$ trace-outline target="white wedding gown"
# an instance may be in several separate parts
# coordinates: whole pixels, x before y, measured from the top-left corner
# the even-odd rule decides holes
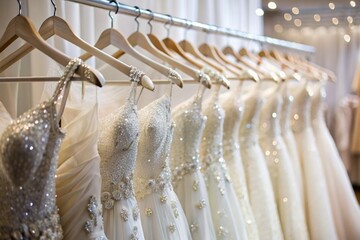
[[[207,207],[211,208],[212,217],[215,229],[217,235],[217,239],[247,239],[245,223],[242,215],[240,206],[231,182],[227,167],[222,155],[222,147],[224,112],[219,103],[219,94],[220,84],[213,84],[210,98],[204,105],[203,114],[207,116],[207,120],[203,135],[200,154],[202,163],[202,169],[207,187],[210,204],[210,206],[207,206],[200,201],[198,202],[199,208]]]
[[[56,168],[58,160],[58,154],[65,134],[59,126],[59,122],[68,92],[70,86],[68,82],[82,61],[75,59],[69,62],[52,95],[52,97],[24,113],[8,125],[3,132],[0,139],[0,239],[62,239],[63,235],[57,204],[57,194],[55,190]],[[60,111],[56,109],[58,102],[61,102]],[[86,204],[82,207],[86,209]]]
[[[283,236],[274,195],[270,177],[266,162],[258,141],[258,130],[260,111],[263,104],[263,100],[259,86],[255,86],[250,90],[250,93],[244,97],[244,109],[239,131],[239,141],[241,157],[244,165],[244,167],[251,205],[258,228],[260,240],[272,239],[273,240],[283,239]]]
[[[139,124],[137,111],[137,107],[135,102],[137,83],[133,81],[130,96],[123,106],[101,119],[100,124],[101,134],[100,132],[98,147],[101,160],[100,169],[102,179],[101,194],[103,209],[104,227],[106,236],[110,239],[123,240],[134,239],[143,240],[144,236],[140,218],[140,213],[135,196],[133,182],[133,175],[137,152],[137,145],[139,130]]]
[[[170,163],[172,171],[172,181],[174,189],[179,199],[187,218],[193,240],[204,240],[202,239],[212,240],[216,239],[215,231],[211,215],[211,210],[208,206],[209,202],[205,182],[202,174],[200,171],[199,152],[200,142],[205,125],[206,119],[201,113],[202,93],[198,94],[177,106],[172,112],[172,118],[176,126],[174,130],[173,138],[171,148],[171,159]],[[199,205],[200,200],[206,207]]]
[[[309,238],[306,224],[304,211],[302,206],[302,202],[297,187],[296,179],[290,157],[284,141],[281,135],[280,121],[279,117],[282,104],[281,90],[285,85],[280,85],[274,89],[269,89],[264,92],[264,98],[266,101],[262,107],[260,116],[259,135],[259,142],[265,157],[265,158],[270,175],[279,215],[283,233],[284,239],[291,240],[305,240]]]
[[[326,96],[325,90],[321,84],[314,87],[314,94],[312,97],[312,124],[324,170],[333,214],[337,232],[339,239],[347,239],[351,240],[360,239],[360,209],[344,165],[338,152],[335,144],[327,128],[323,112],[323,103]]]
[[[240,154],[239,139],[239,133],[240,122],[244,107],[241,98],[242,83],[237,86],[235,90],[230,92],[225,93],[220,96],[220,101],[225,113],[223,132],[223,152],[235,192],[239,201],[242,212],[242,215],[246,224],[247,237],[252,240],[259,239],[259,235],[256,223],[250,203],[244,169]]]
[[[186,240],[191,239],[191,236],[187,220],[180,203],[173,189],[171,182],[171,172],[169,166],[169,155],[172,138],[173,126],[171,122],[170,105],[170,97],[166,95],[151,103],[139,111],[140,133],[139,132],[138,152],[134,180],[135,178],[135,191],[140,211],[140,216],[145,238],[148,240]]]
[[[311,102],[310,94],[307,89],[307,84],[302,84],[300,87],[297,83],[292,90],[294,93],[294,103],[292,111],[292,127],[295,137],[303,171],[305,195],[305,210],[310,238],[311,239],[324,239],[329,240],[334,239],[338,239],[332,215],[330,201],[325,178],[324,171],[314,135],[311,126],[310,118],[311,112]]]
[[[301,202],[304,210],[304,191],[303,174],[299,156],[299,153],[297,149],[296,142],[294,135],[291,128],[291,116],[292,116],[291,112],[293,105],[294,98],[288,90],[288,83],[283,83],[286,84],[282,91],[283,102],[280,117],[281,129],[281,133],[290,157],[290,161],[291,161],[295,176],[297,185],[296,188],[300,196]]]

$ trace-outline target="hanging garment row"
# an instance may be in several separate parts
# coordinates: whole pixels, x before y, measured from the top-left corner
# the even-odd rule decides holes
[[[256,55],[245,49],[237,52],[230,45],[221,50],[216,46],[205,43],[198,47],[186,40],[178,42],[168,37],[162,41],[152,34],[146,35],[137,31],[127,38],[114,28],[103,31],[94,47],[77,36],[63,19],[53,16],[44,21],[38,33],[28,17],[20,14],[13,19],[0,40],[0,51],[4,50],[18,37],[27,43],[0,61],[2,71],[35,48],[66,67],[58,83],[45,88],[42,103],[13,120],[0,104],[0,239],[270,239],[360,239],[358,223],[360,211],[344,167],[326,126],[323,114],[324,84],[335,79],[333,73],[295,55],[274,50],[263,50]],[[103,100],[91,94],[91,86],[69,85],[75,73],[83,80],[101,87],[105,82],[102,74],[84,63],[90,56],[94,56],[130,76],[130,91],[122,105],[100,116],[98,106]],[[168,86],[167,93],[141,109],[137,110],[137,85],[154,91],[155,84],[144,72],[117,59],[124,54],[128,54],[162,73]],[[194,96],[175,107],[171,107],[173,84],[182,87],[184,83],[177,69],[200,83]],[[88,52],[79,58],[71,59],[48,44],[45,40],[54,35],[66,40]],[[136,44],[168,64],[171,68],[144,56],[135,49]],[[102,50],[110,44],[119,50],[112,56]],[[227,75],[233,79],[231,91]],[[211,95],[203,101],[208,90]]]

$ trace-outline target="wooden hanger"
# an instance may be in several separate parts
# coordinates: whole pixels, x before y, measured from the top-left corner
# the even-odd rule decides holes
[[[210,79],[205,77],[201,79],[199,70],[197,70],[189,66],[183,64],[169,56],[164,53],[154,46],[147,36],[139,31],[139,23],[136,19],[141,16],[141,12],[139,8],[135,6],[139,11],[139,13],[135,20],[138,24],[137,31],[133,32],[128,38],[129,43],[134,47],[138,46],[160,59],[168,63],[173,67],[178,69],[184,73],[191,77],[195,80],[201,81],[202,84],[208,88],[212,87],[211,86]],[[126,53],[120,50],[119,50],[111,56],[118,58]],[[148,22],[148,23],[152,30],[151,22],[152,18]],[[152,14],[152,10],[147,10],[150,11]]]
[[[133,47],[131,45],[123,35],[118,31],[113,28],[108,28],[102,32],[95,45],[98,49],[103,49],[111,45],[121,50],[142,62],[161,73],[163,75],[169,78],[178,86],[182,88],[183,84],[181,76],[176,72],[170,68],[156,62],[140,53]],[[90,58],[92,54],[86,53],[79,58],[86,60]]]
[[[25,40],[31,47],[39,50],[60,64],[66,66],[72,59],[56,49],[52,47],[46,42],[44,40],[36,30],[30,19],[20,14],[20,10],[18,15],[13,18],[8,25],[3,35],[0,40],[0,53],[5,49],[13,42],[18,38]],[[96,70],[92,68],[83,66],[79,66],[75,72],[89,82],[98,86],[103,86],[105,82],[104,78],[101,73]],[[7,67],[11,65],[21,58],[17,58],[16,60],[11,60],[1,61],[0,72],[4,71]],[[12,57],[6,59],[12,59]]]

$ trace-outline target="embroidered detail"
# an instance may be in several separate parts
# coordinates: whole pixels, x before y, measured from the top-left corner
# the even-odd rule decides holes
[[[132,213],[134,221],[137,221],[139,217],[139,208],[138,207],[134,207],[132,211]]]
[[[177,206],[176,201],[172,200],[171,203],[171,207],[173,211],[173,213],[176,219],[177,218],[179,217],[179,212]]]
[[[190,230],[192,233],[198,230],[199,226],[197,224],[193,223],[190,225]]]
[[[115,183],[111,183],[111,188],[112,192],[102,192],[101,199],[101,201],[106,209],[109,210],[113,208],[115,201],[118,201],[123,199],[127,199],[134,196],[133,179],[133,174],[131,174],[128,176],[123,177],[121,181],[119,181],[116,185]]]
[[[121,217],[124,221],[128,221],[129,215],[129,213],[127,209],[126,208],[122,208],[120,211],[120,215]]]
[[[87,208],[88,211],[90,216],[90,219],[85,222],[84,229],[89,233],[93,232],[95,227],[100,226],[102,227],[102,215],[101,204],[100,207],[96,200],[95,196],[91,196],[88,203]]]
[[[197,191],[199,186],[199,181],[195,180],[194,180],[193,181],[192,187],[194,191]]]
[[[196,206],[198,209],[202,209],[206,207],[206,203],[204,199],[202,200],[200,200],[196,205]]]
[[[222,226],[220,226],[217,232],[218,236],[220,237],[224,237],[228,235],[228,230]]]
[[[153,212],[151,208],[146,208],[145,212],[146,216],[151,216]]]
[[[174,233],[176,229],[175,224],[174,225],[173,223],[169,225],[168,228],[171,233]]]
[[[160,198],[161,203],[166,203],[167,199],[167,196],[166,195],[162,195]]]
[[[138,236],[138,230],[137,226],[134,226],[133,231],[133,232],[130,236],[130,240],[138,240],[139,239]]]
[[[130,66],[131,70],[130,68],[130,81],[134,82],[139,83],[141,79],[145,74],[145,73],[139,70],[135,67],[134,66]]]

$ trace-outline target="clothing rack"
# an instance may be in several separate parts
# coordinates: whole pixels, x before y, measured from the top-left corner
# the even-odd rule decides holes
[[[223,35],[240,38],[252,41],[260,42],[260,43],[292,49],[308,53],[315,53],[315,47],[307,45],[283,40],[260,35],[253,34],[236,30],[198,22],[192,21],[185,19],[174,17],[167,14],[158,13],[120,3],[119,2],[118,9],[118,13],[125,14],[133,16],[138,16],[140,12],[141,14],[139,17],[163,23],[171,23],[172,26],[177,26],[205,32],[214,34],[218,34]],[[65,0],[71,2],[80,3],[86,5],[116,12],[117,8],[116,4],[109,1],[103,0]]]

